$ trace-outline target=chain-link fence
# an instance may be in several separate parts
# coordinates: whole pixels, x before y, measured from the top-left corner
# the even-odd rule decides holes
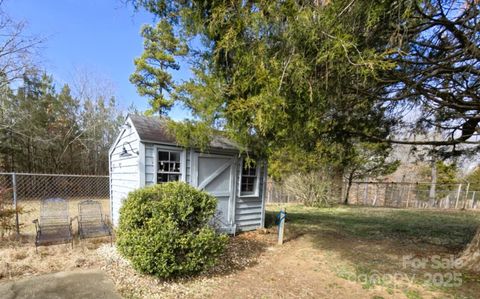
[[[272,181],[267,181],[266,188],[266,195],[265,199],[267,204],[272,203],[299,203],[299,200],[294,196],[288,193],[283,185]]]
[[[68,201],[69,216],[73,218],[78,215],[78,203],[84,200],[89,199],[97,200],[101,202],[104,215],[110,215],[109,190],[109,176],[75,175],[41,174],[19,173],[0,173],[0,189],[3,190],[3,201],[10,201],[13,206],[17,208],[18,212],[15,219],[17,232],[23,234],[32,234],[36,231],[31,221],[38,218],[40,205],[42,199],[51,198],[62,198]]]
[[[432,183],[387,182],[353,182],[349,189],[346,181],[343,187],[342,203],[347,195],[348,189],[348,203],[354,205],[391,207],[406,208],[428,208],[451,209],[476,209],[480,210],[480,190],[467,182],[463,183],[449,184],[436,184],[432,190]],[[282,184],[269,181],[267,184],[266,203],[295,203],[299,202],[297,198],[288,193]]]
[[[463,183],[449,184],[436,184],[432,187],[431,183],[384,182],[353,182],[350,188],[348,199],[351,204],[378,206],[412,208],[430,208],[453,209],[480,209],[479,200],[480,202],[480,190],[477,190],[467,182]]]

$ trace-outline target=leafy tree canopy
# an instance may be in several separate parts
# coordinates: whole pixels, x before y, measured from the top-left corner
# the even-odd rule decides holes
[[[437,180],[436,183],[440,185],[451,185],[458,184],[459,180],[458,179],[458,171],[459,173],[458,166],[454,163],[448,164],[442,161],[436,161]],[[422,166],[420,173],[423,182],[431,182],[431,166]]]
[[[195,118],[188,126],[202,123],[203,127],[220,128],[232,139],[261,155],[276,157],[306,153],[321,161],[325,158],[335,167],[342,168],[354,164],[360,153],[369,151],[352,149],[368,142],[428,144],[439,146],[456,146],[463,143],[474,143],[479,120],[478,75],[479,70],[478,10],[479,4],[472,0],[466,1],[388,1],[345,0],[333,1],[310,0],[264,1],[196,1],[132,0],[133,6],[146,8],[158,18],[158,24],[143,31],[146,51],[135,62],[137,69],[131,78],[141,93],[150,97],[153,110],[164,114],[176,100],[191,109]],[[408,136],[411,132],[431,132],[434,127],[441,128],[442,140],[393,140],[393,133]],[[188,61],[195,77],[187,82],[174,82],[168,73],[179,68],[178,60]],[[463,150],[475,151],[474,146]],[[177,129],[179,133],[191,130]],[[381,145],[386,151],[390,147]],[[196,133],[195,139],[202,140]]]
[[[466,181],[469,182],[471,185],[471,190],[480,190],[480,168],[478,165],[468,176],[467,174]]]
[[[404,7],[391,8],[396,1],[373,2],[369,1],[338,1],[327,3],[320,1],[133,1],[134,5],[144,7],[159,18],[158,24],[144,29],[145,51],[135,62],[137,69],[132,78],[140,93],[151,97],[152,109],[162,113],[170,108],[173,101],[179,101],[192,110],[196,120],[192,122],[206,127],[221,128],[231,138],[259,154],[273,157],[295,152],[313,154],[316,160],[326,158],[342,167],[355,156],[353,148],[358,132],[385,138],[389,135],[390,121],[385,113],[386,109],[374,102],[364,90],[374,88],[377,74],[393,67],[377,49],[387,42],[386,26]],[[177,69],[179,59],[190,61],[195,77],[187,82],[173,82],[168,72]],[[169,92],[169,99],[165,98],[164,92]],[[178,129],[179,133],[191,131]]]

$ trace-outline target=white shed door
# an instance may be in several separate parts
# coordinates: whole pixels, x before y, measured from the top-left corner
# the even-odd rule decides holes
[[[236,161],[235,157],[230,156],[203,154],[196,153],[196,171],[194,185],[198,188],[206,191],[216,197],[218,201],[217,206],[217,211],[216,219],[217,225],[225,228],[231,227],[233,221],[231,213],[231,207],[233,206],[234,186],[234,177]]]

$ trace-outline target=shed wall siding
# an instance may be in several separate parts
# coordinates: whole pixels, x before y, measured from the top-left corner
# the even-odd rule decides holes
[[[235,221],[237,230],[242,231],[253,230],[263,226],[262,220],[263,212],[263,203],[262,198],[264,190],[264,183],[264,163],[261,163],[261,167],[260,171],[258,189],[258,196],[246,196],[244,197],[240,196],[239,186],[241,181],[241,174],[242,162],[240,158],[237,167],[237,183],[235,211]]]
[[[115,225],[118,225],[119,211],[121,206],[128,193],[139,187],[146,185],[152,185],[156,183],[156,173],[157,149],[161,148],[178,150],[178,147],[148,143],[141,143],[135,129],[131,128],[121,133],[118,142],[112,150],[110,158],[110,169],[111,199],[112,219]],[[263,226],[264,206],[263,199],[265,168],[265,164],[261,163],[259,174],[258,192],[258,196],[240,196],[239,187],[241,180],[241,175],[242,159],[236,159],[234,180],[232,180],[234,201],[228,206],[229,214],[233,216],[233,220],[237,231],[242,231],[253,230]],[[182,170],[186,182],[194,185],[194,179],[198,170],[193,161],[195,150],[187,149],[182,152]],[[121,157],[119,156],[122,151],[124,142],[129,142],[134,152],[139,151],[139,155],[134,154],[128,145],[126,147],[128,152],[132,154],[130,157]]]
[[[186,165],[185,169],[186,173],[186,177],[185,181],[189,184],[191,184],[191,173],[192,155],[193,151],[189,149],[187,149],[186,152]]]
[[[129,192],[139,187],[140,181],[139,165],[140,157],[135,152],[139,151],[139,139],[137,134],[133,128],[128,128],[121,133],[118,143],[112,149],[110,159],[110,177],[112,221],[116,226],[118,223],[120,207],[127,196]],[[126,149],[132,156],[124,157],[120,157],[120,152],[121,154],[125,142],[129,142],[132,148],[132,149],[126,144]]]
[[[145,184],[146,186],[155,184],[155,148],[153,144],[145,144]]]

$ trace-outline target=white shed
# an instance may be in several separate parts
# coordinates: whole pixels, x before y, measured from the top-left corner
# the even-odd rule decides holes
[[[174,137],[167,133],[164,121],[159,118],[136,115],[129,115],[109,152],[110,192],[111,215],[114,225],[118,224],[120,208],[129,192],[137,188],[163,182],[181,180],[199,189],[204,190],[217,197],[218,203],[216,220],[221,229],[229,233],[240,231],[252,230],[264,226],[264,198],[266,178],[266,163],[259,161],[251,168],[247,167],[243,156],[233,142],[225,138],[218,136],[214,137],[207,151],[201,152],[196,149],[181,147],[177,145]]]

